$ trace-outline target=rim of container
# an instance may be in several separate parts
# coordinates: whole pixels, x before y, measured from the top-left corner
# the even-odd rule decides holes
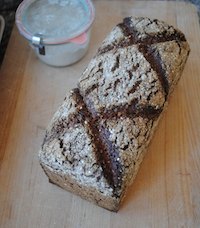
[[[56,44],[61,44],[69,42],[74,38],[78,37],[79,36],[88,30],[91,26],[94,20],[95,14],[95,9],[93,3],[92,4],[91,0],[85,0],[89,8],[90,16],[89,22],[82,28],[77,32],[72,33],[72,35],[66,38],[45,38],[45,36],[42,40],[43,44],[51,45]],[[31,41],[34,34],[27,30],[25,26],[23,25],[22,20],[23,14],[25,9],[26,10],[30,5],[30,4],[38,0],[24,0],[19,6],[17,9],[16,14],[16,24],[20,32],[24,37],[30,41]]]

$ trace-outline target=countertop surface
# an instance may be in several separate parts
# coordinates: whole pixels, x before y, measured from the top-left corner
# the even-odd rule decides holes
[[[91,36],[91,43],[87,55],[79,62],[71,66],[63,68],[54,68],[46,65],[39,61],[26,41],[19,34],[16,28],[14,28],[0,73],[0,220],[0,227],[7,228],[14,227],[18,228],[37,227],[95,228],[148,227],[200,227],[200,127],[200,93],[199,84],[200,66],[199,62],[200,50],[200,32],[197,11],[193,5],[184,2],[154,1],[103,1],[94,1],[96,9],[96,17]],[[66,93],[76,86],[76,82],[108,32],[125,17],[130,15],[137,16],[146,16],[163,20],[181,29],[185,34],[191,48],[191,52],[181,79],[170,100],[170,104],[161,121],[136,178],[129,190],[122,206],[118,213],[110,212],[80,198],[49,183],[47,178],[40,166],[38,160],[38,152],[45,133],[45,129],[53,114],[61,103]]]

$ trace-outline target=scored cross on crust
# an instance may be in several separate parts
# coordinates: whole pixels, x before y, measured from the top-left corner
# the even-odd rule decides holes
[[[94,202],[101,206],[114,211],[118,209],[128,187],[136,175],[146,149],[153,135],[156,126],[163,110],[167,105],[169,96],[180,77],[189,53],[189,46],[182,32],[163,22],[146,18],[138,18],[128,17],[120,24],[115,27],[103,42],[96,55],[91,61],[79,80],[78,85],[65,100],[55,115],[48,128],[39,156],[41,165],[51,181],[65,189],[74,192],[82,197]]]

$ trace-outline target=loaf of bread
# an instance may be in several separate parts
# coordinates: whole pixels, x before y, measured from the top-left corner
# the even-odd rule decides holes
[[[162,113],[167,105],[169,97],[181,75],[189,53],[189,46],[182,32],[156,19],[128,17],[115,27],[103,42],[96,54],[83,73],[78,83],[77,88],[73,89],[70,95],[66,97],[63,103],[55,114],[47,130],[42,147],[39,153],[40,164],[51,182],[86,199],[95,203],[100,206],[113,211],[117,211],[128,187],[134,179]]]

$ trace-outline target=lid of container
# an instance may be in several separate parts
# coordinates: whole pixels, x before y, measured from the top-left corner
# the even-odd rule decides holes
[[[94,9],[93,5],[90,0],[26,0],[21,3],[17,10],[16,15],[16,23],[21,34],[26,38],[31,41],[33,37],[37,36],[42,37],[42,42],[45,44],[58,44],[65,43],[87,31],[90,27],[94,19]]]

